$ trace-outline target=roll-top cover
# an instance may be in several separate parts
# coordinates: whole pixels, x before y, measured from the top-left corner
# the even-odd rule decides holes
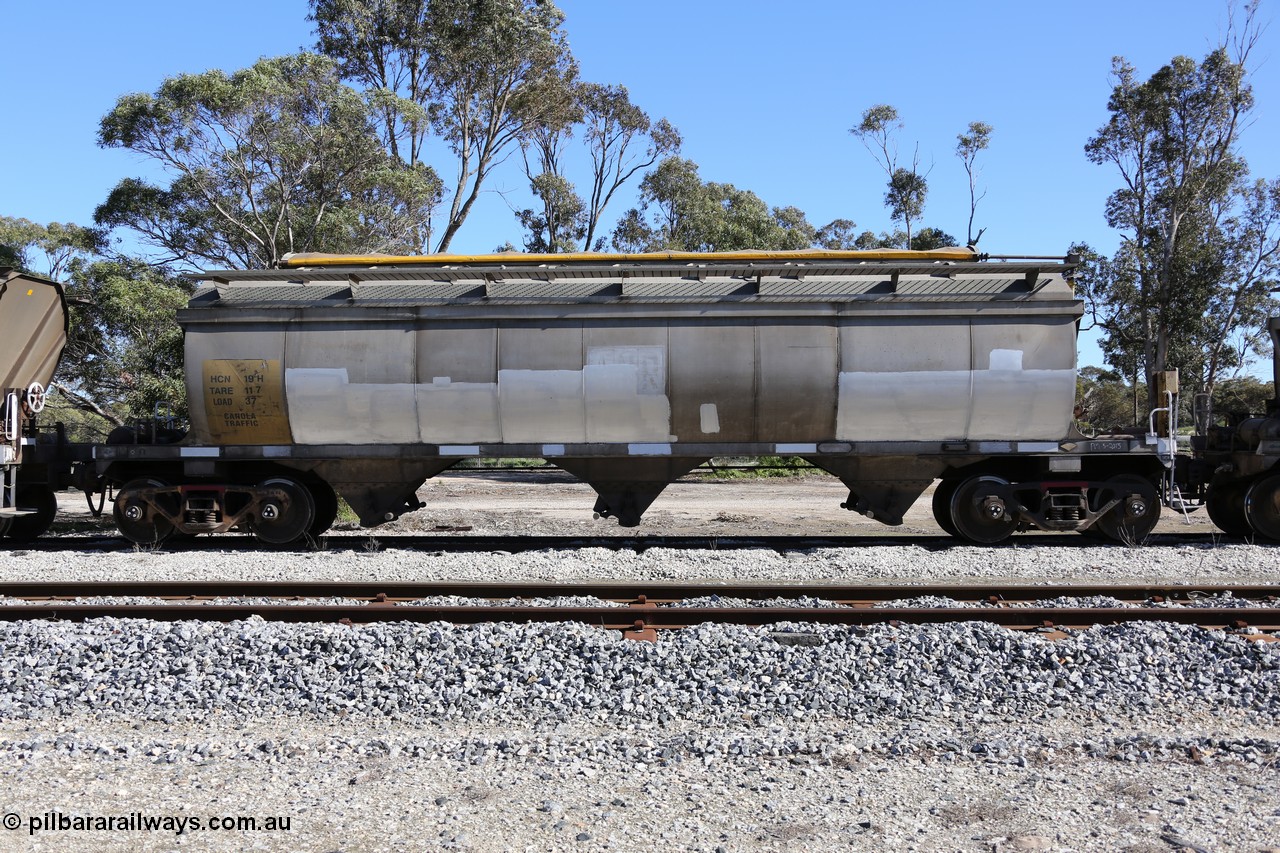
[[[893,311],[909,303],[969,305],[963,311],[981,310],[979,303],[998,303],[1017,312],[1055,310],[1081,314],[1062,257],[985,259],[968,248],[921,251],[902,250],[615,254],[592,253],[393,256],[292,255],[286,258],[279,270],[210,270],[190,277],[203,282],[189,306],[193,309],[269,307],[349,307],[468,306],[596,304],[633,307],[647,304],[659,312],[662,305],[737,303],[737,310],[781,304],[839,304],[846,310],[887,308]]]

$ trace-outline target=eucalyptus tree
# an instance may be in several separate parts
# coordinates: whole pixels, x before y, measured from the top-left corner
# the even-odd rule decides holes
[[[888,179],[884,201],[893,222],[903,222],[905,230],[904,247],[910,247],[912,243],[912,223],[922,216],[928,192],[927,171],[921,172],[918,142],[914,145],[909,168],[899,164],[897,136],[903,125],[897,109],[889,104],[877,104],[865,110],[858,125],[850,129],[850,133],[859,139],[885,172]]]
[[[853,220],[839,218],[817,229],[814,243],[821,248],[832,250],[849,250],[857,248],[857,242],[859,235],[856,224]]]
[[[584,248],[593,248],[603,213],[619,188],[640,172],[653,166],[660,158],[678,153],[682,143],[681,135],[665,118],[654,121],[641,109],[632,103],[626,87],[586,83],[577,88],[577,97],[585,127],[584,134],[593,167],[590,194],[587,202]]]
[[[565,147],[584,116],[577,95],[578,84],[551,87],[546,93],[548,100],[542,113],[519,141],[524,171],[531,192],[540,207],[516,211],[516,217],[526,231],[524,244],[527,251],[541,253],[570,252],[576,250],[585,232],[585,203],[564,171]]]
[[[771,207],[752,191],[740,189],[731,184],[701,181],[696,164],[684,158],[668,157],[643,179],[640,186],[640,206],[625,213],[613,233],[612,246],[621,251],[722,251],[760,249],[788,250],[809,248],[817,241],[817,231],[807,221],[802,210],[792,206]]]
[[[126,94],[101,121],[98,138],[101,146],[124,148],[147,157],[171,179],[166,187],[136,178],[121,180],[94,214],[98,226],[131,228],[162,253],[157,262],[255,267],[273,265],[288,252],[313,251],[413,251],[419,227],[440,200],[440,181],[431,169],[389,157],[372,123],[365,100],[340,82],[333,61],[311,53],[263,60],[230,75],[218,70],[176,76],[164,81],[154,94]]]
[[[24,218],[0,216],[0,264],[47,277],[54,280],[63,281],[76,261],[91,257],[107,248],[107,233],[101,229],[83,227],[70,223],[51,223],[43,225]]]
[[[977,205],[986,195],[985,188],[979,195],[977,189],[978,171],[976,167],[977,155],[988,148],[993,127],[985,122],[975,121],[970,123],[966,131],[957,135],[956,155],[962,161],[968,180],[970,203],[966,245],[975,246],[981,238],[986,229],[979,229],[975,236],[973,229]]]
[[[54,385],[74,408],[97,415],[113,425],[150,417],[159,406],[167,406],[178,416],[187,413],[183,366],[183,333],[176,320],[176,311],[186,305],[192,292],[192,284],[164,269],[132,256],[101,257],[75,266],[71,271],[68,293],[72,298],[70,333]]]
[[[435,250],[444,253],[468,216],[493,170],[562,101],[561,94],[577,75],[562,27],[564,14],[547,0],[310,0],[318,37],[318,49],[336,60],[344,79],[360,83],[380,112],[385,140],[403,140],[391,151],[411,164],[419,162],[433,137],[442,141],[452,153],[454,174],[448,212]]]
[[[1239,139],[1254,102],[1247,64],[1260,34],[1255,5],[1248,5],[1242,26],[1230,26],[1226,39],[1199,62],[1180,55],[1144,81],[1122,56],[1113,60],[1114,86],[1108,104],[1110,118],[1084,148],[1091,161],[1115,168],[1121,184],[1106,202],[1107,223],[1121,232],[1123,244],[1109,263],[1101,266],[1088,293],[1092,316],[1104,332],[1103,347],[1112,363],[1121,357],[1140,365],[1147,377],[1148,406],[1156,406],[1154,374],[1175,366],[1182,368],[1194,390],[1211,393],[1216,382],[1265,345],[1257,332],[1271,302],[1268,294],[1278,267],[1277,184],[1250,180]]]

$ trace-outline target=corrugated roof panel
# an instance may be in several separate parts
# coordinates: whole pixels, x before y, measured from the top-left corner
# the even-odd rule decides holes
[[[442,300],[483,297],[485,293],[483,285],[478,282],[417,282],[404,284],[366,283],[358,285],[355,291],[355,301],[359,303],[374,301],[401,301],[412,302],[426,300]]]
[[[311,302],[348,298],[350,288],[344,283],[323,282],[306,285],[239,284],[219,287],[218,293],[220,301],[237,303],[286,302]]]
[[[614,280],[604,280],[598,278],[567,281],[532,281],[525,279],[502,280],[489,282],[486,287],[488,295],[492,298],[535,299],[582,299],[596,297],[615,297],[621,295],[621,282]]]
[[[755,282],[720,277],[701,281],[695,278],[669,277],[629,277],[622,283],[622,293],[630,298],[651,299],[666,299],[670,298],[701,299],[725,297],[735,295],[742,296],[755,295]]]

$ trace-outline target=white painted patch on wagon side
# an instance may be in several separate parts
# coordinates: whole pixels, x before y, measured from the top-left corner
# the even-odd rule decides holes
[[[700,428],[702,433],[707,434],[714,434],[720,432],[720,424],[716,404],[712,403],[706,403],[700,405]]]
[[[465,440],[497,443],[503,439],[499,417],[498,384],[491,383],[452,382],[449,377],[434,377],[431,384],[415,385],[415,392],[420,440],[426,443],[447,443]]]
[[[1075,378],[1074,370],[1032,370],[1000,369],[986,370],[849,372],[840,374],[836,438],[848,441],[939,441],[969,440],[1058,441],[1066,436],[1071,420]],[[1014,364],[1013,356],[1000,356],[996,363]]]
[[[554,457],[563,456],[565,453],[565,446],[562,444],[544,444],[542,447],[542,455],[545,457]]]
[[[180,457],[189,458],[217,458],[220,454],[220,449],[216,447],[184,447],[180,449]]]
[[[439,445],[439,452],[441,456],[476,456],[480,454],[479,446],[475,445]]]
[[[1023,367],[1023,351],[1012,349],[993,349],[990,353],[989,362],[991,371],[1021,371]]]
[[[1058,441],[1066,437],[1070,427],[1075,396],[1075,372],[1070,369],[1029,369],[1018,371],[973,371],[972,411],[969,422],[968,438],[975,439],[1030,441]]]
[[[499,370],[495,382],[456,382],[449,376],[434,376],[424,383],[351,383],[346,368],[292,368],[286,370],[286,398],[295,440],[302,444],[401,443],[453,444],[472,443],[654,443],[670,441],[671,407],[666,393],[666,355],[664,347],[596,347],[588,351],[588,364],[579,370]]]
[[[645,378],[640,368],[632,364],[588,364],[582,370],[582,387],[585,404],[586,440],[590,442],[611,443],[666,440],[670,431],[670,406],[666,395],[641,393],[641,388],[645,386]]]
[[[636,383],[635,393],[648,396],[664,395],[666,387],[666,349],[661,346],[588,346],[585,366],[630,366],[635,368]]]
[[[540,370],[506,369],[498,372],[498,387],[502,440],[508,443],[541,443],[547,440],[568,443],[586,442],[585,405],[583,394],[583,372],[578,370]]]
[[[911,371],[907,372],[843,372],[839,374],[839,392],[835,438],[848,441],[890,441],[956,440],[965,438],[971,389],[970,371]]]
[[[413,443],[419,441],[418,418],[414,385],[406,383],[372,384],[350,384],[346,368],[289,368],[284,373],[290,422],[295,440],[302,444]]]
[[[1025,453],[1036,453],[1057,452],[1059,448],[1058,442],[1019,442],[1017,445],[1018,452]]]

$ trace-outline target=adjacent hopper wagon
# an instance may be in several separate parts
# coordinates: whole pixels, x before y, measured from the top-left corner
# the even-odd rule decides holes
[[[66,345],[68,322],[64,290],[57,282],[0,267],[0,534],[20,539],[34,538],[45,530],[56,512],[56,500],[49,484],[47,467],[33,458],[35,438],[24,430],[29,419],[43,410],[46,391]]]

